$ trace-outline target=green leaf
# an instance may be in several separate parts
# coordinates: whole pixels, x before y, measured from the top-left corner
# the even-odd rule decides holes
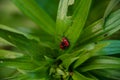
[[[54,35],[55,27],[55,23],[51,18],[38,4],[35,0],[28,0],[30,1],[26,0],[12,0],[21,10],[22,11],[36,23],[40,26],[40,28],[47,32],[48,33],[52,35]]]
[[[93,0],[92,4],[88,17],[88,19],[87,19],[85,27],[87,27],[93,23],[94,22],[98,20],[103,17],[105,10],[108,5],[108,2],[109,4],[110,0]]]
[[[18,71],[17,73],[16,69],[13,69],[5,67],[0,67],[0,79],[3,80],[8,79],[6,78],[18,75]]]
[[[28,80],[34,80],[32,79],[39,80],[37,79],[44,80],[48,80],[49,76],[48,74],[49,70],[48,72],[49,65],[45,64],[47,63],[42,63],[42,65],[40,66],[38,66],[31,62],[30,60],[28,61],[23,60],[24,58],[21,58],[22,60],[18,59],[16,59],[18,62],[16,65],[12,63],[15,61],[12,61],[10,65],[8,65],[8,67],[13,68],[17,68],[17,72],[18,70],[19,74],[18,73],[15,77],[15,75],[7,77],[5,78],[7,79],[9,79],[12,80],[10,79],[15,80],[19,80],[23,79]],[[22,62],[24,62],[23,66],[22,63]],[[12,64],[13,67],[11,67],[11,64]],[[22,65],[19,65],[20,64]]]
[[[11,68],[17,69],[30,70],[31,71],[38,67],[38,65],[30,60],[30,57],[29,59],[23,58],[18,58],[16,59],[0,59],[0,66],[4,67],[5,66]]]
[[[82,64],[84,62],[91,57],[95,55],[95,53],[102,49],[103,48],[110,43],[100,43],[95,45],[94,43],[88,45],[84,48],[84,52],[79,55],[79,59],[74,63],[74,68],[76,68]]]
[[[44,78],[39,78],[34,76],[34,74],[33,75],[32,74],[31,75],[27,73],[22,73],[17,75],[17,76],[14,76],[14,77],[4,78],[9,80],[48,80],[48,78],[47,77],[44,77]],[[41,75],[39,75],[40,77]],[[40,73],[39,73],[40,74]]]
[[[14,77],[7,78],[7,79],[18,80],[30,80],[32,79],[28,77],[28,76],[24,74],[20,74]]]
[[[92,78],[94,80],[100,80],[97,78],[98,77],[88,72],[85,72],[84,75],[86,75],[88,77]]]
[[[56,27],[56,42],[58,43],[61,41],[59,39],[63,37],[66,30],[67,30],[71,23],[71,16],[67,16],[68,11],[68,7],[74,3],[74,0],[60,0],[59,5],[58,11],[57,14]]]
[[[76,10],[76,12],[75,10],[72,16],[72,21],[73,19],[72,24],[71,28],[70,26],[67,32],[65,34],[66,38],[67,37],[71,44],[71,48],[70,49],[74,46],[79,37],[81,33],[81,31],[82,31],[86,21],[89,11],[92,1],[93,0],[80,0],[79,5],[78,3],[79,6]]]
[[[97,33],[98,33],[99,30],[101,30],[101,26],[102,26],[103,20],[101,19],[95,22],[83,30],[82,33],[78,41],[79,41],[79,44],[78,45],[85,43],[84,44],[87,44],[88,42],[87,41],[89,40],[89,42],[93,42],[93,41],[90,41],[90,39],[93,37],[96,36]],[[96,34],[95,33],[96,33]],[[87,42],[87,43],[86,42]]]
[[[0,46],[7,45],[9,45],[14,46],[14,45],[4,39],[0,37]]]
[[[79,69],[83,72],[90,71],[90,70],[103,69],[118,69],[119,71],[120,67],[120,59],[119,58],[104,56],[97,56],[99,57],[94,57],[88,60],[88,62],[87,62]]]
[[[57,35],[63,35],[63,34],[65,31],[67,26],[66,25],[66,18],[67,20],[68,16],[67,17],[68,7],[73,4],[70,3],[72,1],[72,3],[74,3],[74,0],[64,0],[60,0],[58,11],[57,16],[57,20],[56,24],[57,22],[56,26],[57,24],[56,30],[60,32],[56,32],[59,34]],[[60,30],[59,31],[59,29],[60,29]]]
[[[104,69],[102,70],[93,70],[92,72],[99,76],[108,78],[109,80],[109,78],[113,80],[119,80],[120,78],[120,70],[116,70],[112,69],[114,70],[110,69]]]
[[[40,45],[43,45],[38,41],[36,41],[38,40],[30,36],[26,35],[25,34],[15,30],[6,26],[2,25],[0,25],[0,37],[4,38],[4,39],[13,44],[24,53],[32,58],[40,60],[44,59],[43,58],[43,53],[44,55],[43,51],[44,53],[44,47]]]
[[[86,28],[85,29],[82,33],[80,39],[79,37],[79,41],[80,41],[78,45],[85,44],[92,42],[94,42],[104,39],[109,36],[111,35],[120,29],[120,22],[119,24],[120,20],[120,16],[119,12],[120,14],[120,9],[118,9],[118,10],[112,13],[111,14],[109,17],[107,17],[105,24],[105,28],[104,30],[102,26],[103,24],[103,19],[101,19],[97,21],[88,27]]]
[[[40,39],[42,43],[46,43],[48,47],[49,45],[51,48],[55,48],[52,46],[54,46],[53,42],[54,44],[54,37],[45,33],[44,31],[40,30],[36,29],[38,30],[32,30],[34,31],[30,34]]]
[[[120,2],[120,0],[111,0],[108,5],[105,11],[103,18],[104,21],[103,27],[107,27],[105,26],[104,25],[105,25],[105,21],[106,19],[112,11],[115,6]]]
[[[38,5],[43,8],[46,12],[47,13],[55,20],[56,20],[57,11],[58,7],[59,0],[50,0],[52,1],[46,0],[36,0],[36,2],[40,4]]]
[[[105,41],[101,41],[104,43],[108,42],[111,43],[96,53],[96,55],[106,55],[119,54],[120,52],[120,40],[109,40]]]
[[[49,69],[50,65],[48,65],[45,63],[46,64],[42,64],[41,67],[39,67],[35,70],[32,72],[28,72],[27,75],[29,75],[31,78],[36,79],[41,79],[45,80],[49,78]],[[40,74],[41,74],[41,75],[40,76]]]
[[[81,50],[80,50],[75,52],[74,52],[70,54],[64,54],[60,56],[56,59],[61,60],[62,60],[62,64],[66,69],[67,70],[68,70],[71,64],[76,61],[79,57],[78,57],[81,51],[82,52]]]
[[[96,80],[91,78],[86,77],[78,72],[76,71],[74,71],[72,77],[73,80]]]
[[[103,17],[105,19],[110,13],[113,9],[120,1],[120,0],[111,0],[109,3],[109,5],[107,7]]]
[[[13,59],[23,57],[24,54],[16,52],[4,50],[0,50],[0,59]]]

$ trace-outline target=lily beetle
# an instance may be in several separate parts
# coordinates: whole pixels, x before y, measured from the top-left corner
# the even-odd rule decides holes
[[[60,44],[60,48],[64,50],[65,49],[69,47],[70,45],[70,44],[67,38],[65,37],[63,37],[61,43]]]

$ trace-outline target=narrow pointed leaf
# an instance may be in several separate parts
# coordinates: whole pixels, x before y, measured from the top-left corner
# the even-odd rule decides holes
[[[0,25],[0,37],[1,37],[11,43],[15,45],[15,47],[16,47],[22,51],[24,53],[26,54],[24,55],[28,55],[32,57],[33,59],[33,56],[36,60],[39,55],[39,60],[40,58],[40,57],[42,58],[40,59],[44,58],[42,57],[41,56],[43,56],[43,55],[39,53],[44,53],[41,51],[45,50],[43,48],[45,47],[41,47],[39,41],[36,40],[36,39],[24,34],[25,33],[22,33],[13,29],[3,25]]]
[[[58,44],[60,41],[59,39],[63,37],[66,31],[70,25],[71,23],[71,16],[67,16],[68,11],[68,7],[71,5],[73,5],[74,1],[75,0],[60,0],[60,1],[57,14],[56,28],[56,37],[57,39],[56,40]]]
[[[76,68],[82,64],[84,62],[91,57],[95,55],[95,53],[102,49],[103,48],[110,43],[100,43],[96,45],[94,44],[90,44],[86,47],[84,52],[79,55],[79,59],[75,62],[74,67],[75,68]]]
[[[99,76],[109,78],[107,79],[111,78],[113,80],[119,80],[120,78],[120,70],[118,70],[112,69],[114,70],[110,69],[104,69],[102,70],[93,70],[92,72]]]
[[[70,41],[71,47],[71,49],[73,45],[74,46],[79,37],[84,26],[88,15],[89,11],[92,1],[93,0],[80,0],[78,9],[74,12],[72,16],[72,21],[73,19],[71,27],[70,26],[68,30],[65,34],[65,35],[68,39]]]
[[[82,67],[81,66],[81,71],[86,72],[87,71],[99,69],[118,69],[119,71],[120,67],[120,59],[118,58],[110,57],[104,56],[100,56],[98,57],[94,57],[88,61],[90,62],[88,63],[86,63],[86,65]]]
[[[88,16],[88,19],[87,19],[85,27],[87,27],[93,23],[94,22],[98,20],[103,17],[103,16],[105,12],[106,8],[108,5],[110,1],[111,0],[97,0],[99,1],[95,0],[96,1],[93,0],[93,2]],[[78,1],[79,1],[80,0],[78,0]],[[97,3],[97,4],[96,5],[96,3]],[[104,23],[104,20],[103,21]]]
[[[52,35],[54,35],[55,25],[55,23],[51,18],[38,4],[35,0],[28,0],[30,1],[26,0],[12,0],[20,9],[20,10],[24,12],[24,14],[25,14],[29,17],[36,23],[40,26],[40,28],[47,32],[48,33]]]
[[[39,5],[41,7],[45,10],[45,12],[49,14],[54,20],[55,22],[56,18],[57,12],[59,0],[50,0],[52,1],[46,0],[35,0]]]
[[[42,78],[46,80],[46,78],[47,80],[49,76],[49,72],[47,71],[49,71],[49,67],[51,66],[43,64],[41,64],[43,65],[36,70],[32,72],[28,72],[27,75],[29,75],[31,78],[36,79],[41,79],[42,80]],[[40,74],[42,75],[39,75]],[[32,76],[34,77],[31,77]]]
[[[111,0],[107,7],[103,17],[105,19],[110,13],[113,9],[120,1],[120,0]]]
[[[23,57],[23,54],[21,53],[10,51],[4,50],[0,50],[0,59],[13,59]]]
[[[23,58],[18,58],[16,59],[0,59],[0,66],[2,67],[6,67],[16,69],[30,70],[31,70],[31,71],[39,66],[35,64],[35,63],[30,60],[30,57],[29,59]]]
[[[62,60],[62,63],[61,63],[66,69],[67,71],[68,69],[72,63],[76,61],[78,59],[79,59],[78,55],[79,55],[81,51],[77,51],[75,52],[74,52],[70,54],[64,54],[58,57],[58,60]]]
[[[94,79],[86,77],[78,72],[76,71],[74,71],[72,77],[73,80],[94,80]]]
[[[83,44],[87,44],[84,42],[91,43],[89,42],[94,42],[104,39],[109,36],[111,35],[120,29],[120,22],[119,24],[120,20],[120,9],[118,9],[118,10],[112,13],[111,14],[106,20],[105,27],[105,28],[104,30],[102,26],[103,24],[103,19],[101,19],[97,21],[88,27],[86,28],[85,29],[82,33],[80,39],[79,37],[79,42],[80,44],[78,45]]]
[[[5,45],[9,45],[14,46],[14,45],[4,39],[0,37],[0,46]]]
[[[109,55],[116,54],[120,54],[120,41],[118,40],[110,40],[106,41],[102,41],[106,43],[107,42],[111,43],[96,53],[96,55]]]
[[[93,79],[94,80],[99,80],[96,76],[88,72],[87,72],[83,75],[87,75],[87,77],[89,77]]]

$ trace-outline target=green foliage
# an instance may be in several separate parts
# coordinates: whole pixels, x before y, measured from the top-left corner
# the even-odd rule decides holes
[[[75,71],[72,77],[73,79],[74,80],[93,80],[95,79],[91,79],[86,77],[79,73],[80,72]]]
[[[105,68],[110,69],[118,69],[119,71],[120,67],[120,59],[118,58],[111,57],[105,56],[101,56],[97,57],[92,57],[95,59],[90,59],[88,64],[86,61],[86,64],[82,64],[85,66],[82,66],[81,71],[84,72],[91,70],[102,69],[107,69]]]
[[[79,5],[75,11],[74,12],[72,16],[73,20],[72,18],[72,22],[73,22],[71,27],[69,28],[67,33],[64,35],[67,36],[70,41],[72,47],[73,46],[74,46],[79,37],[81,32],[84,27],[87,17],[87,15],[88,15],[92,0],[81,0],[78,5]]]
[[[120,44],[119,46],[120,42],[119,40],[113,40],[115,41],[111,40],[106,40],[108,41],[102,41],[102,43],[110,42],[110,44],[96,53],[96,55],[108,55],[119,54],[120,52]]]
[[[88,45],[91,49],[87,48],[79,55],[79,59],[75,62],[74,67],[75,68],[82,64],[84,62],[91,57],[97,52],[100,50],[102,49],[100,48],[102,48],[108,44],[109,43],[102,43],[104,44],[100,43],[102,44],[98,44],[96,45],[92,44]]]
[[[54,35],[55,30],[54,32],[55,28],[55,23],[47,13],[45,13],[45,12],[42,8],[38,6],[38,3],[34,0],[28,0],[30,1],[26,0],[23,1],[19,0],[12,0],[25,14],[33,20],[45,31],[52,35]],[[40,15],[42,16],[39,16]]]
[[[120,71],[120,58],[115,56],[115,54],[119,55],[120,51],[120,40],[104,40],[114,33],[120,30],[120,7],[116,6],[119,4],[120,0],[109,0],[104,2],[104,0],[99,1],[98,5],[96,5],[98,0],[59,0],[61,1],[51,0],[49,3],[49,0],[12,0],[24,14],[33,20],[40,28],[37,30],[33,30],[29,33],[25,33],[9,27],[4,25],[0,25],[0,39],[8,41],[6,42],[16,49],[10,50],[0,49],[0,67],[6,67],[17,70],[18,75],[6,77],[1,79],[20,80],[95,80],[114,79],[119,80]],[[60,45],[63,37],[67,38],[69,43],[68,48],[60,49]],[[96,11],[103,8],[100,14]],[[94,19],[90,16],[96,16]],[[58,5],[59,2],[59,7]]]
[[[120,73],[119,72],[120,70],[116,70],[112,69],[114,70],[110,69],[105,69],[101,70],[94,70],[94,72],[92,72],[99,76],[102,76],[104,79],[113,80],[113,79],[118,80],[120,79],[120,75],[119,77]]]
[[[39,54],[41,51],[40,47],[42,47],[38,44],[40,44],[39,40],[38,42],[34,39],[33,38],[26,35],[25,34],[10,28],[6,26],[0,25],[0,36],[8,41],[13,44],[27,55],[29,55],[31,58],[38,59],[35,57],[39,56],[40,58],[42,54]]]
[[[112,10],[119,2],[119,0],[114,0],[110,1],[110,2],[104,14],[104,19],[109,15]]]
[[[54,20],[56,20],[57,12],[59,1],[60,0],[50,0],[52,1],[46,0],[36,0],[36,2],[40,4],[38,5],[45,10]]]
[[[0,50],[1,55],[0,53],[0,59],[13,59],[18,58],[24,56],[23,54],[15,52],[4,50]]]
[[[80,39],[79,37],[80,42],[79,45],[82,44],[86,44],[86,41],[88,43],[92,42],[96,42],[105,38],[109,36],[115,32],[119,30],[120,26],[119,20],[120,18],[119,16],[120,14],[119,15],[120,11],[119,9],[110,15],[109,16],[106,20],[106,21],[104,26],[107,28],[103,29],[103,20],[104,19],[101,19],[95,22],[91,25],[84,29],[83,34],[82,32]]]

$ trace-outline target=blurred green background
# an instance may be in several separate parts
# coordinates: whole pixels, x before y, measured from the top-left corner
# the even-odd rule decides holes
[[[16,27],[20,26],[18,27],[22,26],[31,27],[36,26],[32,21],[24,16],[12,2],[13,1],[7,0],[0,0],[0,24],[2,24],[14,27]]]

